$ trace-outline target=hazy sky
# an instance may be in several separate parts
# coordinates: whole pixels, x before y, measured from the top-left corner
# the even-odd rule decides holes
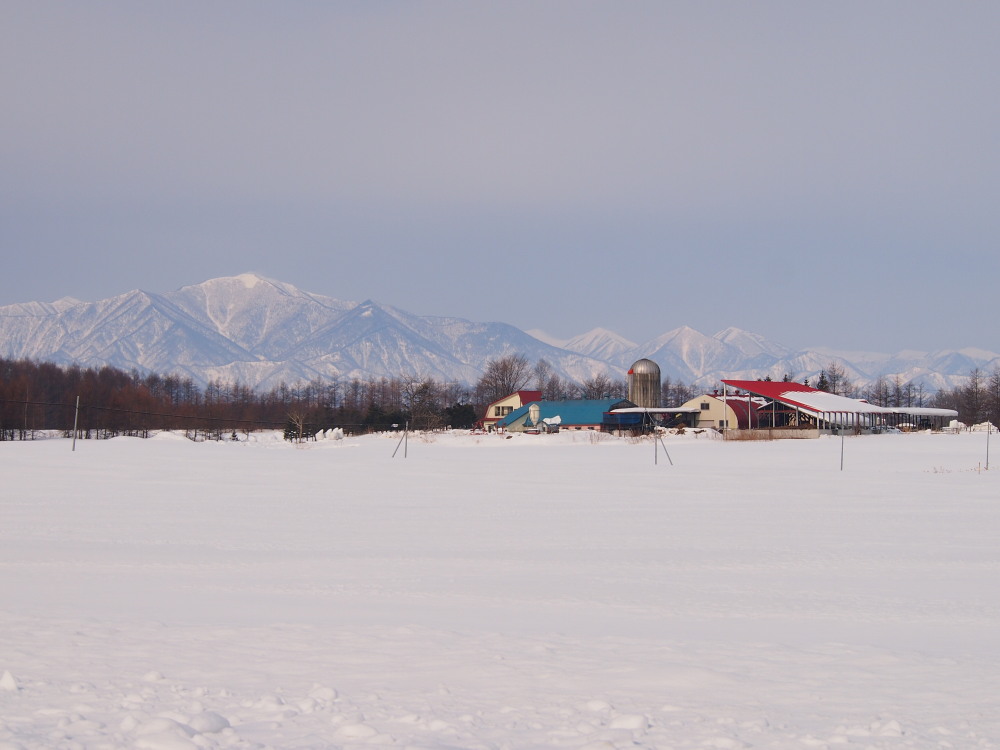
[[[1000,2],[465,2],[61,2],[0,0],[0,252],[0,304],[70,296],[91,301],[138,288],[157,292],[249,270],[344,300],[374,299],[419,314],[498,320],[567,337],[603,325],[639,342],[684,324],[710,334],[733,324],[796,348],[815,345],[885,351],[973,346],[999,351],[1000,123]]]

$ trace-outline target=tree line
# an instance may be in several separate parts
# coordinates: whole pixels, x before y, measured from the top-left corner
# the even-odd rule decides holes
[[[407,425],[415,429],[470,428],[480,419],[487,404],[520,389],[539,390],[545,399],[627,398],[627,382],[599,374],[578,383],[560,377],[545,359],[532,363],[520,354],[507,354],[488,361],[478,382],[472,386],[417,376],[382,377],[374,379],[317,379],[292,385],[282,384],[262,392],[245,385],[214,380],[201,387],[190,377],[123,370],[109,366],[89,367],[0,358],[0,440],[30,440],[42,431],[60,430],[69,437],[75,424],[78,436],[85,439],[124,436],[147,437],[152,430],[181,430],[194,439],[235,439],[261,429],[283,429],[288,439],[305,439],[324,429],[340,428],[348,432],[382,431]],[[664,403],[681,403],[696,395],[695,387],[663,380]]]
[[[142,373],[109,367],[89,368],[23,360],[0,359],[0,440],[30,439],[40,430],[61,430],[70,435],[75,419],[79,437],[147,436],[152,430],[181,430],[196,439],[230,439],[262,429],[283,429],[289,439],[304,439],[321,430],[338,427],[351,432],[380,431],[408,425],[413,429],[472,428],[488,404],[521,389],[538,390],[546,400],[628,398],[627,380],[598,373],[577,383],[560,376],[544,358],[533,363],[521,354],[508,354],[487,361],[481,378],[472,386],[415,376],[385,377],[373,379],[319,379],[257,391],[243,384],[212,381],[200,388],[190,377]],[[923,385],[884,375],[860,387],[849,379],[842,365],[832,361],[819,373],[814,388],[888,407],[935,407],[956,409],[962,423],[1000,422],[1000,365],[989,372],[974,368],[963,386],[931,392]],[[705,390],[664,376],[661,381],[663,405],[681,405]]]
[[[924,384],[905,381],[898,375],[890,377],[880,376],[862,387],[858,387],[846,376],[844,368],[832,361],[819,375],[815,387],[820,390],[852,398],[859,398],[878,406],[893,408],[929,407],[953,409],[958,412],[958,420],[969,425],[990,421],[994,426],[1000,425],[1000,364],[988,372],[978,368],[971,370],[965,384],[930,393]]]
[[[245,385],[214,380],[200,388],[189,376],[146,374],[106,366],[88,368],[22,360],[0,359],[0,440],[32,439],[39,430],[62,430],[69,436],[75,422],[78,436],[85,439],[121,436],[147,437],[152,430],[182,430],[194,439],[228,439],[262,429],[284,429],[287,435],[302,438],[336,426],[349,431],[381,430],[408,423],[415,427],[471,426],[476,414],[469,389],[455,383],[442,383],[431,378],[402,377],[365,380],[316,379],[291,386],[283,383],[267,391],[257,391]]]
[[[933,402],[934,406],[954,409],[959,412],[959,420],[969,425],[978,424],[988,421],[995,427],[1000,425],[1000,364],[988,372],[978,368],[971,370],[966,384],[950,389],[944,389],[936,393]]]

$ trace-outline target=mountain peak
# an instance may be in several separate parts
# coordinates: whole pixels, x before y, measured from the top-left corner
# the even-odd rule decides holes
[[[657,348],[665,346],[672,342],[688,344],[692,342],[704,342],[711,338],[689,326],[684,325],[666,332],[655,338],[643,345],[646,348]]]
[[[540,331],[524,332],[505,324],[472,323],[463,319],[417,316],[369,298],[358,304],[301,290],[294,286],[250,271],[160,293],[133,290],[92,304],[64,298],[54,303],[27,303],[0,307],[0,356],[132,367],[167,373],[180,370],[204,381],[229,378],[260,387],[318,377],[361,378],[415,372],[448,381],[473,382],[489,359],[514,350],[532,359],[545,359],[562,379],[580,383],[600,372],[619,378],[630,362],[645,357],[657,362],[663,374],[679,381],[711,383],[724,376],[746,379],[790,373],[799,377],[817,372],[834,357],[845,364],[857,384],[880,375],[903,374],[908,378],[939,378],[935,385],[960,383],[973,367],[989,368],[1000,362],[996,354],[971,348],[958,351],[857,356],[825,350],[792,352],[758,335],[732,326],[710,337],[684,325],[638,345],[601,326],[562,342]]]
[[[735,327],[728,327],[715,334],[713,338],[737,349],[745,356],[752,357],[763,353],[779,358],[787,356],[790,352],[787,348],[780,344],[772,342],[757,334]]]
[[[239,281],[242,282],[246,289],[253,288],[260,283],[269,281],[255,273],[247,272],[238,275],[234,278]]]
[[[576,336],[563,344],[563,348],[603,360],[615,361],[623,353],[633,349],[637,346],[635,343],[612,331],[601,327],[597,327],[586,333]]]
[[[178,291],[199,290],[206,292],[215,292],[219,290],[228,290],[239,295],[245,290],[251,290],[263,286],[268,286],[288,295],[297,296],[301,294],[299,290],[290,284],[270,279],[254,272],[246,272],[233,276],[227,276],[211,279],[192,285],[184,286]]]

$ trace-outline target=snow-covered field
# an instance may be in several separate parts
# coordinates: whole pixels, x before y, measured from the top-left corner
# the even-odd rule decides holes
[[[193,443],[175,436],[71,443],[62,439],[0,444],[0,748],[512,748],[986,748],[1000,746],[1000,470],[984,471],[986,434],[896,435],[749,443],[671,436],[655,465],[653,443],[566,433],[554,436],[411,436],[405,459],[394,435],[324,441],[297,447],[266,436],[247,443]]]

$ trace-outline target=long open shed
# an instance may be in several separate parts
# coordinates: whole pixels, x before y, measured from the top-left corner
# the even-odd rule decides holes
[[[771,407],[760,410],[762,426],[781,427],[800,427],[809,426],[821,430],[849,429],[874,431],[886,427],[905,426],[918,429],[941,429],[958,416],[956,410],[924,407],[882,407],[863,401],[825,392],[802,384],[790,382],[733,380],[724,379],[725,387],[770,399]],[[767,425],[769,413],[771,418]]]

